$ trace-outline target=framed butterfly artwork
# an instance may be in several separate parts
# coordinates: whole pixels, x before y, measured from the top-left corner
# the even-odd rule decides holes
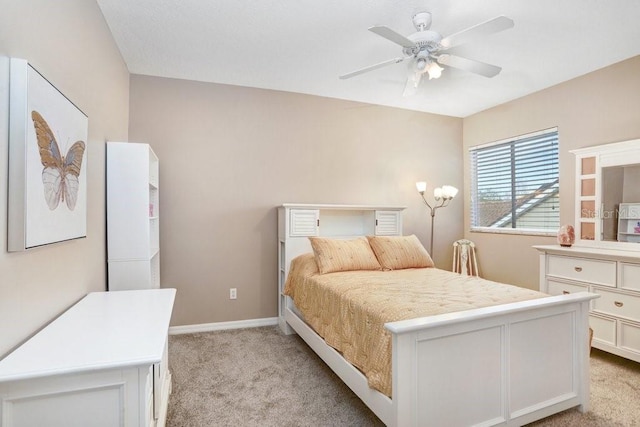
[[[88,117],[24,59],[11,58],[9,93],[10,106],[9,123],[9,189],[8,212],[8,251],[19,251],[59,242],[86,237],[87,213],[87,153]]]

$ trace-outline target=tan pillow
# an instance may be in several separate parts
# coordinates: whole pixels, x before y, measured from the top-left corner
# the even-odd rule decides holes
[[[381,270],[381,267],[367,240],[363,238],[348,240],[314,237],[309,237],[319,271],[322,274],[341,271],[366,270]]]
[[[415,235],[408,236],[368,236],[369,243],[377,258],[384,270],[393,270],[411,268],[419,268],[434,267],[434,263],[429,254]]]

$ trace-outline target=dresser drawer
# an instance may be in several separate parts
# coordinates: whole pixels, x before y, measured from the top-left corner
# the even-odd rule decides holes
[[[600,298],[593,300],[593,310],[602,313],[618,317],[621,317],[636,321],[640,321],[640,296],[634,296],[602,289],[594,289],[593,291],[599,294]]]
[[[547,282],[547,293],[551,295],[558,295],[589,291],[588,290],[588,285],[571,284],[553,280],[549,279]]]
[[[616,345],[616,320],[593,315],[589,315],[589,324],[594,332],[593,339],[609,345],[614,346]]]
[[[569,257],[552,255],[548,255],[547,260],[547,274],[553,276],[614,287],[616,283],[616,261],[610,261]]]
[[[633,264],[621,262],[620,265],[620,288],[635,290],[640,291],[640,264]]]
[[[620,322],[620,347],[630,351],[640,353],[640,326],[631,324],[624,322]]]

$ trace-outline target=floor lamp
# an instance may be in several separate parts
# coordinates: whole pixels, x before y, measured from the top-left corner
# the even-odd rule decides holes
[[[430,239],[429,254],[433,257],[434,226],[436,210],[443,207],[446,207],[449,203],[456,195],[458,193],[458,189],[452,186],[446,185],[434,189],[434,197],[435,201],[432,206],[426,199],[424,195],[427,187],[426,182],[416,182],[416,187],[423,200],[424,204],[429,208],[431,219],[431,232]]]

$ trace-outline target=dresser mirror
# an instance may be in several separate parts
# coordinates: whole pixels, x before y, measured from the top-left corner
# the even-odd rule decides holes
[[[633,165],[602,167],[602,237],[604,241],[631,241],[640,244],[640,231],[635,233],[635,228],[639,226],[640,217],[633,223],[634,210],[628,206],[626,210],[624,208],[626,204],[636,204],[640,206],[640,164]]]
[[[640,139],[572,150],[576,157],[576,173],[575,224],[577,245],[640,251],[640,198]]]

